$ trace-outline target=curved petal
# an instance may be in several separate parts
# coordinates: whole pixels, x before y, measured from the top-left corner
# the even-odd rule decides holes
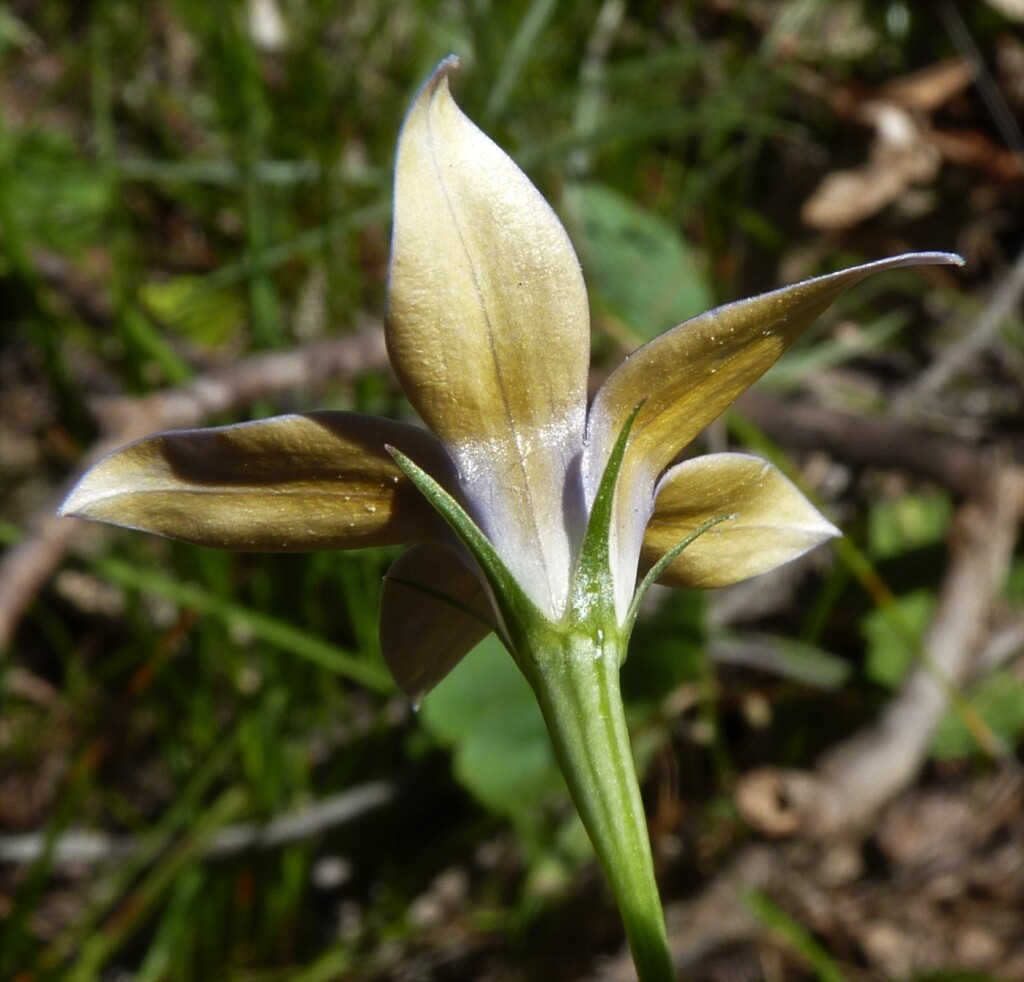
[[[252,551],[298,551],[394,544],[435,538],[445,533],[442,521],[395,464],[384,445],[398,446],[438,474],[450,473],[451,465],[437,441],[427,432],[406,424],[349,413],[326,412],[284,416],[225,427],[169,432],[148,437],[113,452],[87,471],[65,500],[60,513],[152,532],[203,546]]]
[[[542,609],[552,614],[564,605],[573,546],[582,510],[572,505],[578,494],[574,469],[582,445],[589,350],[588,307],[580,267],[563,227],[539,193],[509,158],[462,114],[449,94],[447,77],[457,63],[450,58],[428,79],[413,102],[400,137],[396,160],[395,209],[386,329],[391,359],[408,397],[454,458],[474,515],[525,590]]]
[[[675,587],[708,588],[725,586],[769,570],[794,559],[829,538],[840,534],[778,469],[759,457],[734,452],[698,457],[671,468],[660,483],[653,515],[643,538],[642,565],[649,568],[690,533],[710,518],[726,515],[737,516],[700,535],[670,566],[660,582]]]
[[[872,274],[900,267],[929,264],[963,264],[961,257],[946,253],[915,253],[870,263],[722,306],[679,325],[635,351],[612,373],[598,392],[590,412],[583,468],[588,500],[592,500],[607,458],[625,420],[638,404],[644,403],[633,425],[631,440],[623,463],[616,501],[616,568],[622,571],[615,584],[618,610],[624,610],[632,590],[636,556],[653,503],[652,492],[657,479],[680,451],[708,424],[769,369],[827,307],[845,291]]]
[[[443,545],[431,543],[414,546],[396,560],[385,578],[381,594],[380,637],[384,659],[395,681],[411,700],[418,701],[447,675],[469,651],[489,633],[488,621],[493,621],[494,613],[480,579],[465,566],[453,550]]]
[[[681,324],[633,352],[608,378],[595,398],[589,421],[587,483],[599,481],[602,466],[625,420],[639,402],[645,402],[633,426],[629,457],[646,462],[647,468],[659,474],[691,440],[761,376],[841,294],[872,274],[896,268],[916,265],[964,263],[961,257],[945,253],[914,253],[873,262],[722,306]]]

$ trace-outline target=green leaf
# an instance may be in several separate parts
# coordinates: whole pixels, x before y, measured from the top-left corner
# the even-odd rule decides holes
[[[861,630],[867,642],[866,673],[873,681],[890,688],[897,687],[919,654],[922,635],[931,617],[936,601],[932,593],[922,590],[903,595],[887,608],[874,608],[861,620]]]
[[[916,548],[937,544],[945,540],[953,512],[952,502],[946,493],[937,493],[925,495],[904,495],[895,500],[877,503],[870,509],[868,535],[869,552],[875,560],[889,559]]]
[[[233,603],[200,587],[116,558],[105,558],[94,563],[97,573],[105,579],[124,588],[167,599],[234,628],[241,628],[260,640],[333,673],[348,678],[374,691],[386,693],[393,690],[393,685],[383,666],[354,652],[348,651],[276,617]]]
[[[638,616],[640,605],[649,590],[679,556],[697,539],[715,526],[733,519],[733,515],[714,516],[702,523],[662,556],[645,575],[637,587],[625,619],[623,629],[628,636]]]
[[[149,282],[140,288],[140,298],[152,314],[167,328],[206,348],[215,348],[229,340],[245,321],[245,307],[240,297],[230,290],[212,290],[201,276],[183,275],[164,281]]]
[[[715,661],[719,664],[739,664],[766,671],[802,684],[826,690],[837,690],[848,680],[851,673],[850,665],[846,660],[814,644],[786,637],[747,632],[735,635],[726,634],[716,639],[714,647]]]
[[[642,340],[649,340],[669,328],[714,306],[715,299],[700,261],[678,230],[663,218],[641,208],[609,187],[595,183],[580,183],[568,189],[568,204],[577,217],[580,230],[577,243],[597,297]]]
[[[969,694],[968,704],[981,718],[992,733],[1006,745],[1014,745],[1024,729],[1024,688],[1011,671],[1000,671],[982,680]],[[977,735],[969,726],[962,711],[951,710],[944,717],[933,738],[932,755],[940,759],[953,759],[979,755],[983,753],[979,746]]]
[[[486,807],[519,823],[532,823],[537,809],[565,788],[537,702],[526,680],[493,634],[476,647],[424,700],[420,714],[425,725],[441,743],[452,749],[456,776],[466,789]]]
[[[1006,599],[1012,604],[1024,604],[1024,558],[1016,562],[1012,565],[1005,584],[1005,591]]]
[[[743,903],[783,946],[789,949],[810,967],[820,982],[845,982],[846,977],[840,967],[827,950],[808,930],[805,926],[791,916],[764,893],[748,889],[741,894]]]

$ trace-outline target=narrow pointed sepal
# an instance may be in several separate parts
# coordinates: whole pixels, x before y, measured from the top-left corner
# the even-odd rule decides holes
[[[726,453],[693,458],[669,470],[659,485],[654,512],[643,539],[642,566],[649,567],[705,522],[726,515],[730,516],[695,539],[673,560],[659,580],[664,584],[677,587],[708,588],[727,586],[791,561],[839,532],[775,466],[754,455]]]
[[[199,545],[245,551],[302,551],[394,544],[430,540],[444,534],[444,525],[385,450],[386,443],[402,447],[445,474],[451,466],[436,440],[424,430],[405,424],[349,413],[323,412],[303,415],[289,415],[225,427],[161,433],[122,447],[95,464],[79,481],[62,504],[61,513],[155,533]]]
[[[396,158],[395,211],[385,332],[392,363],[408,397],[454,458],[471,512],[535,602],[550,615],[565,605],[574,542],[567,521],[567,484],[582,445],[589,352],[589,311],[581,270],[567,235],[548,204],[511,159],[462,114],[449,92],[448,77],[457,62],[448,58],[422,86],[403,125]]]
[[[626,615],[623,619],[621,629],[623,636],[628,638],[631,634],[640,610],[641,605],[649,589],[662,578],[677,558],[699,538],[721,523],[735,520],[737,515],[717,515],[696,526],[672,547],[651,563],[647,564],[647,570],[636,587]]]
[[[613,565],[611,558],[617,554],[615,538],[617,531],[613,523],[619,474],[633,423],[642,406],[638,405],[626,420],[610,456],[593,503],[574,573],[570,599],[570,612],[578,623],[591,621],[603,631],[607,628],[600,622],[609,621],[613,626],[619,622],[616,613],[628,597],[628,591],[633,585],[633,571],[627,571],[628,581],[623,583],[622,571]]]
[[[394,562],[385,578],[382,590],[380,614],[380,638],[384,659],[396,683],[413,702],[417,703],[455,667],[467,653],[494,628],[494,613],[485,590],[477,575],[466,567],[451,548],[431,543],[411,547]]]
[[[396,448],[390,447],[390,451],[397,465],[450,527],[479,566],[489,585],[503,622],[502,640],[515,657],[526,647],[525,643],[530,632],[546,623],[547,619],[524,590],[494,546],[457,500],[420,466]]]

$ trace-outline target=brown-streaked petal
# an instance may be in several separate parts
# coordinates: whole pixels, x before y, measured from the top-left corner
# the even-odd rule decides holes
[[[641,565],[647,569],[707,520],[726,515],[736,516],[704,532],[681,553],[661,578],[662,583],[676,587],[709,588],[725,586],[769,570],[794,559],[829,538],[840,534],[778,469],[758,456],[736,453],[724,453],[694,458],[670,469],[659,485],[654,512],[643,539]]]
[[[511,159],[462,114],[449,93],[448,76],[457,63],[452,58],[442,63],[417,94],[402,129],[396,158],[395,209],[386,328],[387,343],[394,367],[409,398],[454,458],[473,514],[531,598],[549,614],[559,610],[566,597],[575,529],[566,528],[580,519],[575,478],[568,495],[567,482],[582,445],[589,352],[589,313],[582,275],[569,239],[551,208]]]
[[[493,623],[494,614],[486,592],[479,578],[467,568],[452,549],[435,542],[412,547],[395,561],[385,578],[382,590],[380,616],[380,640],[385,661],[395,681],[410,699],[417,702],[445,677],[471,649],[489,633],[488,621]]]
[[[224,427],[166,432],[148,437],[113,452],[87,471],[65,500],[60,513],[143,530],[200,545],[246,551],[303,551],[420,542],[444,534],[442,521],[395,464],[384,446],[395,445],[442,480],[452,466],[433,435],[407,424],[350,413],[322,412],[290,415]]]
[[[872,274],[900,267],[935,264],[963,264],[959,256],[941,252],[907,254],[855,267],[717,308],[677,326],[633,352],[609,377],[596,395],[590,412],[583,470],[588,495],[594,495],[610,451],[625,421],[638,404],[644,403],[635,421],[620,474],[615,504],[615,564],[617,609],[623,613],[631,595],[636,556],[652,506],[652,491],[657,479],[680,451],[708,424],[769,369],[827,307],[844,292]]]
[[[640,401],[644,404],[633,426],[627,461],[641,461],[657,476],[690,441],[760,377],[838,296],[872,274],[905,266],[964,263],[960,257],[949,253],[914,253],[877,261],[722,306],[681,324],[636,350],[611,374],[597,394],[589,419],[587,481],[594,485],[623,423]]]

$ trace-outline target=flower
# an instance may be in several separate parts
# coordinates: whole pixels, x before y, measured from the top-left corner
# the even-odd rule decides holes
[[[550,207],[513,162],[461,113],[449,94],[448,77],[458,62],[447,58],[421,87],[403,125],[397,149],[393,240],[385,329],[390,358],[405,392],[428,428],[338,411],[295,415],[226,427],[158,434],[113,452],[85,474],[63,503],[62,512],[228,549],[285,551],[401,544],[410,546],[391,566],[381,595],[380,630],[383,654],[398,684],[414,699],[429,691],[489,630],[497,631],[534,689],[570,791],[618,902],[641,982],[666,982],[674,976],[619,688],[619,670],[641,595],[654,580],[685,587],[719,587],[776,567],[838,533],[776,468],[754,456],[729,452],[674,462],[696,435],[765,372],[839,294],[874,272],[918,264],[963,262],[951,253],[918,253],[867,264],[719,308],[679,325],[636,351],[607,378],[588,409],[589,314],[581,270],[567,235]]]
[[[585,533],[617,440],[630,427],[618,470],[609,524],[608,563],[615,620],[621,628],[628,621],[640,564],[648,568],[668,558],[660,580],[676,587],[719,587],[765,571],[798,556],[838,532],[770,463],[746,454],[723,453],[672,463],[683,448],[768,368],[839,294],[874,272],[915,264],[961,262],[949,253],[920,253],[874,262],[718,308],[678,326],[640,348],[610,375],[587,410],[589,315],[583,277],[571,243],[553,211],[511,159],[463,115],[449,94],[448,78],[458,61],[444,60],[417,93],[401,131],[396,162],[394,226],[386,321],[388,351],[402,387],[430,431],[405,423],[340,412],[289,415],[235,426],[157,434],[112,453],[86,473],[62,505],[62,513],[154,532],[198,544],[240,550],[284,551],[409,544],[386,578],[380,613],[384,656],[402,689],[417,698],[439,681],[492,626],[508,635],[507,615],[492,579],[440,518],[409,469],[410,460],[451,494],[483,535],[535,611],[554,625],[565,620]],[[675,546],[718,517],[729,518],[670,557]]]

